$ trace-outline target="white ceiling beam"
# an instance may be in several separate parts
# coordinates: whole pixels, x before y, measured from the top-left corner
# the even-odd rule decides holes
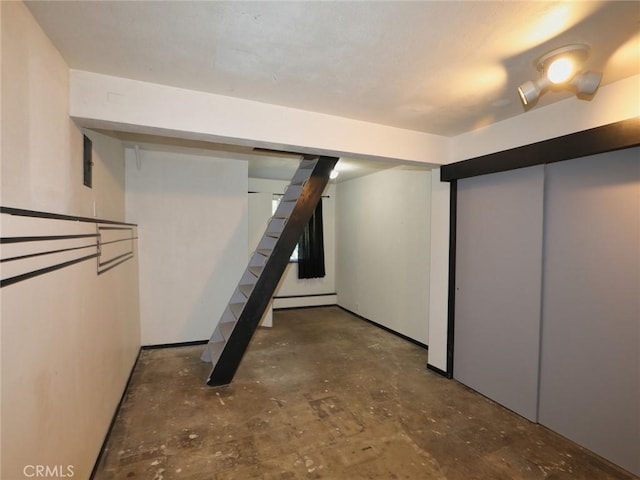
[[[70,76],[70,114],[81,126],[169,136],[173,137],[308,153],[373,160],[391,159],[395,161],[436,165],[450,163],[450,139],[446,137],[253,101],[71,69]]]

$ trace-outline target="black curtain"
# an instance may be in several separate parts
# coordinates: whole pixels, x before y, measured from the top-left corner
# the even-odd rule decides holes
[[[325,276],[324,248],[323,233],[322,206],[322,199],[320,199],[311,217],[300,238],[298,246],[298,278],[320,278]]]

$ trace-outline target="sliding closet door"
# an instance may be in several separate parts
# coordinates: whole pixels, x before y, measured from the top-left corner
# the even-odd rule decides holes
[[[640,473],[640,150],[636,148],[552,164],[547,167],[545,218],[545,249],[539,422],[635,473]]]
[[[541,286],[543,192],[544,172],[543,165],[529,168],[458,180],[454,377],[461,382],[529,419],[536,420],[537,405]]]

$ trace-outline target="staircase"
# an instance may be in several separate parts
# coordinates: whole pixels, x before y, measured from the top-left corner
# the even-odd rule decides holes
[[[202,355],[202,360],[214,364],[207,383],[210,387],[230,384],[243,356],[288,263],[291,255],[321,196],[329,180],[329,175],[339,158],[330,157],[304,156],[283,196],[278,207],[248,264],[231,298]]]

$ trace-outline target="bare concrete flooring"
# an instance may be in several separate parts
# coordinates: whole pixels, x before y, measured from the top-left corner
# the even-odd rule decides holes
[[[628,479],[637,478],[543,427],[531,423],[465,387],[425,369],[427,351],[334,307],[275,312],[274,328],[258,330],[231,386],[213,389],[203,385],[210,369],[199,360],[202,346],[143,351],[95,478],[164,480],[179,479],[445,479],[449,480],[494,479]]]

